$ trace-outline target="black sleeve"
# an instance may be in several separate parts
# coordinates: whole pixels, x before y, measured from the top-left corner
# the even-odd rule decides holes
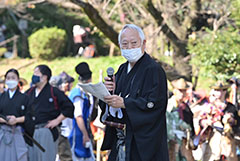
[[[148,126],[154,122],[158,121],[160,115],[165,115],[165,114],[167,103],[167,85],[166,76],[164,70],[160,67],[153,66],[149,68],[148,68],[144,76],[145,80],[143,82],[142,86],[141,91],[137,97],[135,98],[127,97],[129,98],[124,98],[124,102],[128,116],[134,130],[139,128]]]
[[[32,106],[30,104],[29,98],[26,94],[25,97],[25,104],[26,108],[24,112],[25,119],[23,124],[24,134],[24,139],[27,144],[31,146],[33,145],[32,141],[25,135],[27,135],[31,137],[33,137],[35,126],[35,120],[34,122],[35,118],[34,113]]]
[[[62,114],[66,117],[72,118],[74,117],[73,112],[74,114],[74,106],[70,99],[63,93],[65,92],[63,92],[58,89],[54,87],[54,94],[57,98],[57,102],[60,110]]]

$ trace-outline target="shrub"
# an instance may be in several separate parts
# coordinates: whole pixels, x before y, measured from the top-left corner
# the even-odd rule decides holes
[[[53,59],[61,55],[62,55],[63,52],[65,47],[67,36],[65,30],[57,28],[58,27],[53,27],[51,28],[46,28],[40,29],[31,35],[28,40],[29,42],[29,48],[31,56],[35,58],[49,59]]]

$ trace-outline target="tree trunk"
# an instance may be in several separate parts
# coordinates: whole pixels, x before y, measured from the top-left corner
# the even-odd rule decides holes
[[[146,8],[156,21],[158,25],[162,27],[161,30],[166,36],[169,40],[173,46],[174,50],[173,59],[174,66],[177,72],[184,77],[189,81],[191,81],[192,72],[192,68],[190,64],[189,63],[189,59],[185,58],[189,56],[189,54],[187,51],[187,42],[188,41],[179,39],[176,34],[172,31],[166,23],[163,23],[164,19],[162,16],[162,12],[158,11],[154,6],[151,0],[148,0],[148,4],[147,2]]]
[[[99,12],[90,4],[86,2],[84,2],[80,0],[71,0],[76,3],[80,6],[81,6],[84,11],[92,22],[96,25],[96,27],[104,33],[106,37],[108,37],[117,47],[118,45],[118,33],[109,25],[106,22],[99,14]]]

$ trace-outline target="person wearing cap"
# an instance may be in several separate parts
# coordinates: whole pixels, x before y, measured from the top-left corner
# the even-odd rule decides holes
[[[209,139],[206,148],[203,159],[203,161],[212,161],[217,160],[224,159],[228,161],[237,161],[236,150],[236,143],[233,137],[234,131],[238,128],[240,123],[239,118],[236,107],[232,104],[226,101],[227,89],[231,86],[222,81],[218,81],[216,84],[211,87],[212,89],[210,93],[209,100],[209,104],[207,105],[208,109],[202,116],[202,118],[199,122],[203,129],[206,127],[212,127],[212,135]]]
[[[102,113],[101,121],[106,125],[105,135],[102,147],[102,150],[111,150],[108,160],[111,161],[154,161],[169,161],[167,143],[166,121],[167,91],[167,82],[165,73],[161,66],[145,52],[146,42],[143,30],[139,26],[132,24],[126,24],[122,29],[119,34],[118,40],[122,56],[127,60],[125,63],[121,64],[117,72],[113,77],[104,77],[106,88],[113,94],[104,97],[104,102],[100,102]]]
[[[66,117],[73,118],[74,107],[70,99],[61,91],[57,87],[52,87],[49,83],[52,73],[50,68],[46,65],[42,64],[35,67],[34,69],[34,73],[32,77],[32,83],[34,86],[27,90],[26,93],[30,99],[30,104],[34,112],[34,117],[35,129],[33,138],[45,149],[45,152],[41,151],[39,148],[34,145],[29,148],[29,160],[34,161],[55,161],[57,152],[57,148],[59,135],[59,127],[61,123]]]
[[[70,118],[66,118],[62,121],[61,128],[61,134],[59,138],[58,149],[58,154],[59,160],[64,161],[72,161],[72,154],[70,144],[68,138],[72,129],[72,119]],[[52,76],[49,82],[53,87],[57,87],[58,88],[66,94],[71,90],[74,79],[65,72],[63,70],[63,72],[56,76]]]
[[[168,136],[169,152],[170,160],[172,161],[181,160],[182,157],[186,158],[187,161],[194,161],[193,155],[192,154],[192,150],[189,144],[190,139],[194,136],[193,115],[193,114],[189,106],[188,107],[186,96],[187,98],[187,92],[188,88],[192,88],[191,87],[187,81],[183,78],[179,78],[179,79],[172,81],[171,83],[173,87],[173,95],[168,101],[167,111],[166,115],[167,119],[167,126]]]
[[[65,92],[65,93],[70,91],[73,85],[74,79],[74,78],[69,75],[65,72],[64,71],[58,75],[60,76],[62,82],[60,88],[61,90]]]
[[[75,107],[74,112],[73,126],[69,139],[71,145],[72,155],[73,161],[93,161],[95,160],[93,152],[93,149],[91,141],[91,132],[89,123],[89,119],[91,115],[93,109],[94,103],[94,99],[92,95],[83,91],[79,84],[83,84],[90,83],[92,80],[92,73],[90,69],[89,70],[89,65],[85,62],[80,62],[75,68],[76,73],[79,75],[79,79],[78,77],[79,82],[74,89],[71,90],[69,96]]]

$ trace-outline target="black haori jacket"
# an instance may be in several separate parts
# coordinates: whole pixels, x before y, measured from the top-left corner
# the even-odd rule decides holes
[[[167,84],[165,72],[158,63],[153,60],[146,52],[134,66],[128,74],[127,72],[128,66],[128,62],[121,65],[116,75],[116,85],[115,94],[120,95],[124,98],[125,109],[122,109],[124,117],[120,119],[111,116],[107,119],[116,122],[126,123],[126,137],[125,141],[126,151],[126,161],[133,161],[137,160],[148,161],[169,161],[167,141],[166,120],[167,94]],[[106,129],[104,141],[102,146],[102,150],[111,149],[111,153],[109,157],[109,161],[115,161],[117,156],[116,143],[117,138],[116,135],[116,129],[107,125]],[[104,112],[101,113],[105,113],[106,105],[105,103],[100,101],[100,106]]]

